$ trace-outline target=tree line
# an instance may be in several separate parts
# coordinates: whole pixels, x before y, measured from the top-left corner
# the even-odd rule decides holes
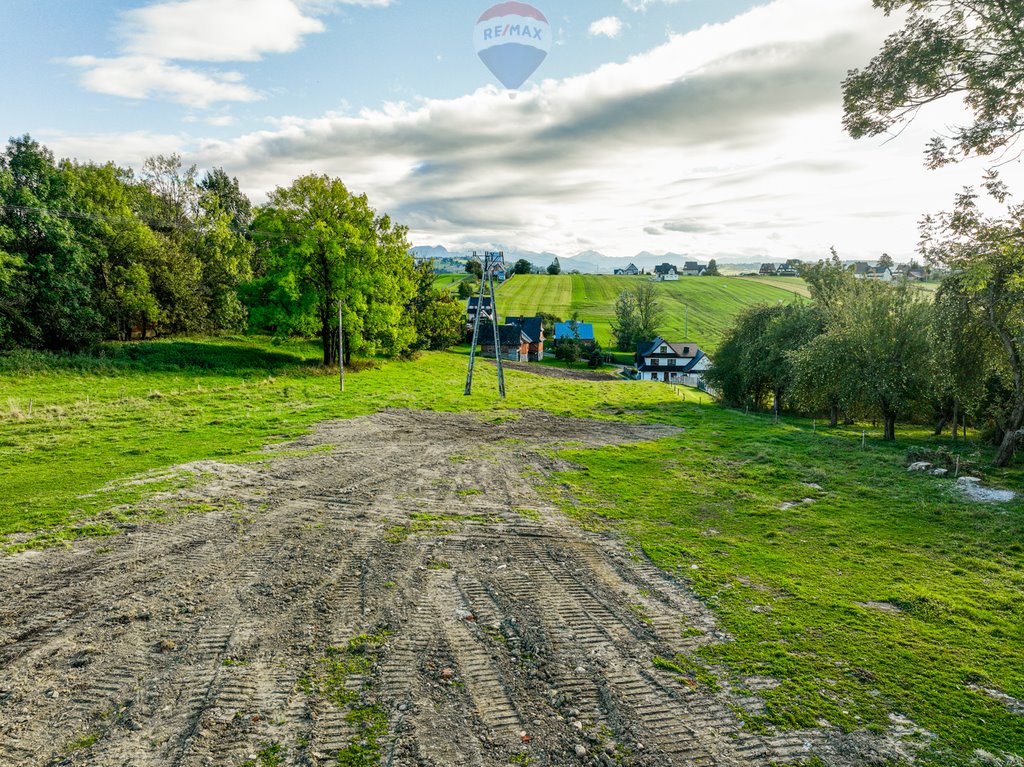
[[[932,299],[910,285],[855,279],[840,263],[836,255],[802,271],[814,301],[750,307],[738,316],[718,350],[707,378],[725,403],[734,406],[825,416],[834,427],[842,420],[877,420],[883,425],[885,440],[895,439],[897,422],[934,422],[936,435],[951,426],[954,439],[968,421],[980,429],[984,438],[998,446],[996,465],[1008,465],[1024,432],[1024,355],[1024,247],[1005,222],[982,222],[969,195],[950,218],[924,242],[929,258],[951,269]],[[969,242],[957,243],[955,232],[969,220],[973,210],[975,228],[984,226],[992,244],[1002,242],[1002,247],[982,248],[976,230]]]
[[[56,160],[51,152],[28,135],[11,139],[0,157],[0,351],[19,347],[65,351],[81,350],[106,339],[128,340],[159,335],[251,330],[279,336],[320,336],[325,366],[338,361],[338,309],[343,320],[345,353],[397,355],[424,348],[447,348],[461,338],[461,308],[447,293],[434,288],[431,264],[415,262],[410,254],[406,228],[373,211],[365,195],[353,195],[339,179],[309,175],[271,193],[265,205],[254,207],[234,179],[218,167],[200,176],[195,166],[185,167],[178,155],[150,157],[138,173],[115,165]]]

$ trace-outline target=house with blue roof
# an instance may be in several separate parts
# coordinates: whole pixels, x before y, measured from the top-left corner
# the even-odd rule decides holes
[[[569,320],[571,321],[555,323],[554,328],[554,344],[556,348],[558,343],[562,340],[577,338],[583,346],[592,347],[596,345],[596,338],[594,334],[594,328],[592,323],[579,322],[574,320]]]

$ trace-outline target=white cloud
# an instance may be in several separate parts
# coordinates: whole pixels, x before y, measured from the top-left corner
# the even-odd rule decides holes
[[[205,108],[217,102],[232,101],[250,102],[262,98],[256,91],[241,83],[241,75],[236,72],[221,72],[205,73],[161,60],[142,56],[128,56],[109,58],[81,56],[68,59],[68,63],[85,70],[80,78],[83,85],[94,92],[135,99],[145,99],[155,96],[192,107]]]
[[[592,23],[589,28],[589,34],[592,36],[605,36],[611,38],[616,38],[621,32],[623,25],[622,20],[614,16],[609,16],[597,20]]]
[[[68,63],[84,70],[80,80],[84,87],[98,93],[142,99],[156,97],[199,108],[221,102],[257,100],[261,96],[243,83],[245,77],[237,71],[213,71],[196,65],[184,66],[180,62],[254,62],[269,54],[283,54],[297,50],[308,35],[324,32],[326,27],[316,16],[342,5],[386,8],[393,0],[166,0],[124,12],[117,30],[121,55],[110,57],[80,56],[68,59]]]
[[[916,222],[922,213],[945,208],[961,185],[978,181],[978,163],[927,172],[920,157],[930,131],[956,121],[955,105],[924,114],[896,141],[853,141],[841,131],[841,81],[848,68],[866,63],[895,23],[861,0],[778,0],[727,22],[678,36],[642,55],[568,80],[549,80],[511,100],[503,90],[488,87],[461,98],[392,104],[356,113],[331,113],[315,119],[280,117],[269,129],[229,139],[192,142],[187,159],[206,167],[224,166],[255,198],[310,171],[339,175],[353,191],[366,192],[374,205],[410,226],[417,243],[505,242],[530,250],[574,253],[583,238],[610,255],[630,255],[647,248],[711,257],[819,257],[834,243],[844,257],[911,254],[917,238]],[[116,143],[110,142],[96,159],[106,159]]]
[[[325,28],[322,22],[303,13],[292,0],[179,0],[174,2],[163,2],[124,12],[120,31],[126,54],[166,60],[207,61],[255,61],[269,53],[285,53],[298,49],[306,35],[323,32]]]

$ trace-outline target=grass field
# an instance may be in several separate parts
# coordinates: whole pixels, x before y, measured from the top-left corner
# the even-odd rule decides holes
[[[810,294],[809,286],[801,277],[767,277],[753,276],[751,277],[742,277],[738,278],[757,284],[761,284],[773,286],[793,293],[802,297],[809,298]]]
[[[381,362],[348,375],[343,396],[334,375],[314,367],[319,352],[313,343],[274,345],[259,339],[229,338],[210,341],[183,340],[108,346],[102,359],[23,353],[0,359],[0,539],[11,549],[65,543],[76,536],[113,534],[132,508],[111,508],[161,486],[125,486],[130,478],[199,459],[253,461],[262,445],[292,438],[319,421],[371,413],[390,407],[479,412],[485,417],[507,417],[493,411],[529,407],[565,415],[672,424],[685,430],[677,436],[625,447],[558,450],[557,455],[578,468],[555,474],[544,492],[585,527],[617,532],[691,587],[714,612],[732,640],[700,650],[694,661],[720,669],[739,688],[749,676],[777,678],[780,686],[761,692],[768,706],[762,716],[746,715],[749,726],[811,727],[820,719],[845,729],[885,730],[891,713],[903,714],[933,734],[918,764],[970,766],[975,749],[1024,756],[1024,719],[985,689],[1024,700],[1024,504],[972,504],[950,491],[950,481],[906,472],[903,461],[910,446],[939,444],[924,431],[900,427],[898,444],[882,443],[873,429],[863,450],[858,429],[828,431],[796,418],[774,425],[770,418],[687,401],[670,388],[651,382],[571,382],[508,370],[509,400],[497,401],[493,367],[481,364],[473,397],[463,397],[465,357],[432,352],[413,362]],[[523,279],[519,291],[544,295],[540,280],[551,280],[551,294],[570,304],[610,293],[623,278],[566,278]],[[696,305],[743,306],[731,290],[753,291],[744,281],[695,279],[677,284]],[[996,487],[1024,487],[1024,468],[991,472],[988,451],[972,444],[962,449],[965,468]]]
[[[734,317],[745,307],[759,303],[799,300],[795,286],[784,288],[754,280],[720,277],[704,278],[683,278],[675,282],[654,283],[666,315],[660,331],[669,339],[695,341],[708,351],[713,351]],[[616,300],[622,290],[650,278],[596,275],[516,275],[498,290],[498,309],[503,316],[530,315],[545,311],[567,319],[577,311],[581,321],[594,323],[597,340],[604,346],[612,347],[611,328]]]
[[[459,283],[466,280],[471,275],[465,274],[440,274],[435,277],[433,285],[437,288],[443,290],[452,290],[456,289]]]

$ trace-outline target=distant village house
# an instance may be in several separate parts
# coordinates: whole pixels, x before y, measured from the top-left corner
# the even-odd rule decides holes
[[[893,281],[893,272],[889,267],[878,265],[871,265],[865,262],[857,262],[854,266],[853,273],[856,279],[876,280],[888,283]]]
[[[592,323],[570,321],[569,322],[555,323],[554,328],[554,344],[556,348],[560,341],[574,338],[578,338],[583,346],[591,348],[595,346],[596,340]]]
[[[660,281],[675,281],[680,278],[674,265],[667,263],[663,263],[663,264],[656,266],[654,270],[656,278]]]
[[[530,340],[522,331],[519,326],[512,324],[497,325],[501,359],[518,362],[529,362],[530,348]],[[482,322],[480,328],[480,334],[479,338],[482,357],[496,358],[494,336],[494,326],[489,322]]]
[[[528,341],[527,357],[526,361],[534,362],[543,360],[545,336],[542,317],[524,317],[506,317],[506,324],[517,327]]]

